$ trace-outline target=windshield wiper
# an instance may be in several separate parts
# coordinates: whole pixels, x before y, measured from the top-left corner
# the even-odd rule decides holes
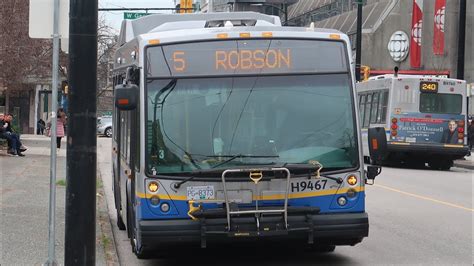
[[[231,157],[211,167],[211,169],[213,169],[226,164],[236,159],[237,158],[279,158],[279,156],[277,155],[250,155],[239,154],[235,155],[231,155],[215,156],[218,157]]]
[[[190,159],[190,161],[200,170],[191,172],[191,173],[196,175],[194,175],[189,177],[179,182],[174,184],[173,186],[175,189],[179,189],[181,185],[192,180],[196,177],[197,174],[202,174],[208,172],[213,172],[216,170],[212,171],[211,169],[214,169],[225,164],[234,160],[237,158],[277,158],[280,156],[276,155],[246,155],[242,154],[232,155],[227,155],[205,156],[208,157],[231,157],[218,164],[213,166],[208,170],[201,170],[201,168],[197,165],[193,159],[192,160],[191,154],[187,153],[187,155]]]
[[[312,174],[320,169],[321,168],[317,165],[307,164],[296,164],[286,163],[281,166],[290,169],[288,170],[293,170],[308,171],[309,174]],[[343,183],[343,179],[340,177],[334,177],[326,175],[321,174],[318,176],[322,177],[335,181],[339,184]]]
[[[192,156],[189,152],[185,151],[184,152],[185,154],[188,158],[192,165],[196,167],[198,169],[202,169],[192,157]]]

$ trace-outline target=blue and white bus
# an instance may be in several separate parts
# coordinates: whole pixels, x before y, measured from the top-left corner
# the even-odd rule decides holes
[[[139,258],[148,250],[183,243],[196,243],[200,247],[241,239],[247,240],[279,238],[313,246],[318,250],[333,251],[336,245],[355,245],[368,235],[368,216],[365,209],[365,183],[379,173],[378,168],[370,168],[366,176],[364,172],[351,51],[348,37],[338,31],[310,28],[282,27],[279,18],[256,13],[218,13],[210,14],[154,15],[123,23],[114,68],[115,100],[113,144],[113,162],[114,192],[119,228],[127,229],[133,250]]]
[[[453,160],[462,158],[468,154],[467,139],[467,96],[466,81],[439,77],[427,77],[412,75],[383,75],[370,78],[364,82],[357,83],[357,89],[361,123],[363,130],[364,156],[369,157],[367,142],[367,129],[373,127],[385,127],[387,136],[387,152],[382,160],[388,163],[401,163],[411,166],[422,167],[428,164],[432,169],[449,170],[453,164]]]

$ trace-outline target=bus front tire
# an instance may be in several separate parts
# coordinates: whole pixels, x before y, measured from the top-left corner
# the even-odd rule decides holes
[[[126,229],[126,226],[118,209],[116,209],[117,221],[117,228],[118,226],[119,230],[123,230],[122,231]]]

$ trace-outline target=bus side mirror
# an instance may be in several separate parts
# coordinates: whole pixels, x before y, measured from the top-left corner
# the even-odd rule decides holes
[[[137,85],[133,84],[121,84],[116,86],[115,87],[114,94],[114,98],[115,106],[120,110],[132,110],[136,109],[138,99],[138,95],[139,89]]]
[[[375,177],[379,175],[381,173],[382,169],[382,167],[378,166],[373,166],[369,165],[367,168],[366,174],[367,180],[366,179],[366,184],[373,185],[374,183]]]
[[[381,165],[382,161],[384,160],[387,153],[387,143],[385,129],[382,127],[377,127],[375,128],[369,128],[368,131],[368,142],[370,158],[371,158],[373,164],[377,165]]]

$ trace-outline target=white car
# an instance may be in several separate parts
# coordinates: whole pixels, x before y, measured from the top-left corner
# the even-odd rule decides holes
[[[112,116],[103,116],[98,118],[97,119],[97,134],[99,135],[103,135],[107,137],[111,137],[112,135]]]

